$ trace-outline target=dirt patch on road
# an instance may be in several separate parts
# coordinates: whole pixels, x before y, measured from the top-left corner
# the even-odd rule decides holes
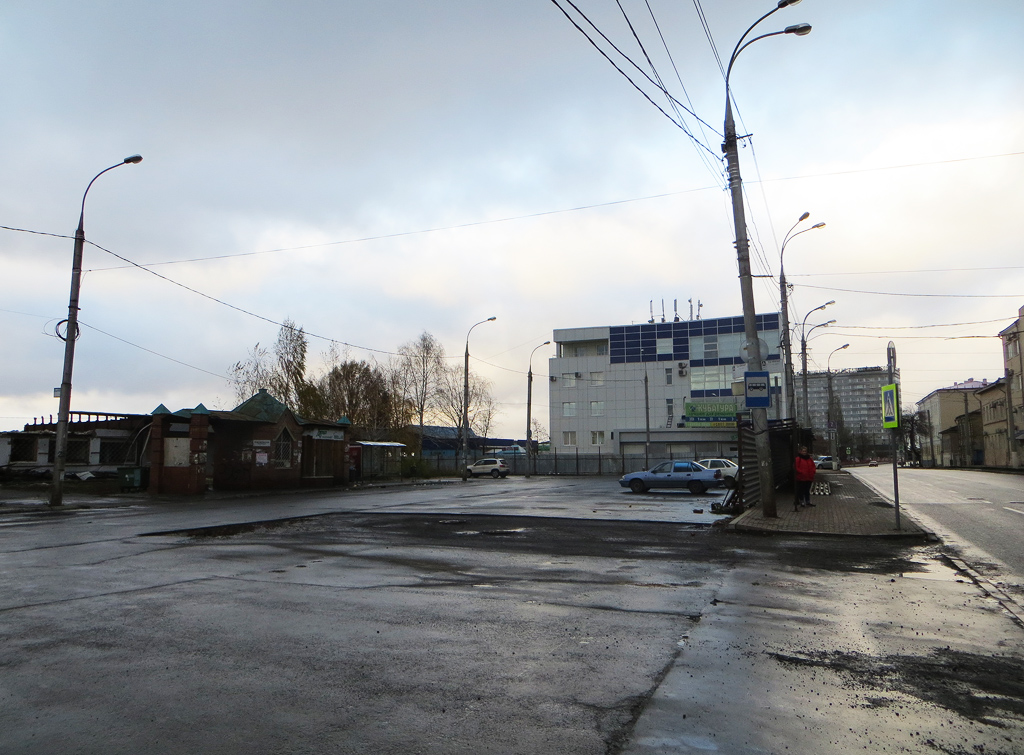
[[[858,653],[835,651],[822,651],[799,654],[770,653],[771,657],[785,665],[828,669],[849,679],[852,684],[864,689],[903,693],[942,707],[963,717],[980,723],[1001,727],[1005,719],[1024,720],[1024,658],[979,655],[943,648],[936,649],[928,656],[894,655],[876,657]],[[873,707],[879,707],[884,698],[872,697],[867,699]]]

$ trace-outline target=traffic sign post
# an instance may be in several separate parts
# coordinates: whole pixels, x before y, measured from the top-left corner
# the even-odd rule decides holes
[[[895,382],[896,358],[896,350],[894,342],[890,341],[887,348],[887,356],[888,384],[881,389],[882,406],[882,422],[883,428],[889,429],[891,434],[891,447],[893,478],[894,501],[896,522],[896,529],[901,530],[898,481],[897,442],[900,415],[898,397],[898,386]]]

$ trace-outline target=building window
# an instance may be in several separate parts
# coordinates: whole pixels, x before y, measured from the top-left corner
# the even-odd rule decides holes
[[[604,377],[604,372],[591,372],[590,375],[591,386],[602,386],[605,384]]]
[[[10,435],[10,462],[31,462],[33,463],[37,461],[37,438],[33,436]]]
[[[673,338],[669,337],[670,338],[656,338],[656,350],[659,355],[673,355]]]
[[[673,379],[673,372],[672,368],[665,368],[665,375],[666,385],[672,385]]]
[[[274,457],[273,455],[274,466],[281,468],[291,468],[292,446],[293,441],[291,435],[287,429],[283,429],[274,442]]]
[[[562,417],[576,417],[576,402],[562,402]]]
[[[1008,359],[1016,357],[1019,353],[1019,342],[1016,338],[1012,340],[1007,340],[1006,345],[1006,354]]]
[[[605,441],[605,431],[601,430],[591,431],[591,445],[600,446],[604,445]]]
[[[562,373],[561,377],[563,382],[564,387],[570,388],[576,386],[576,377],[575,373]]]
[[[568,446],[573,447],[577,445],[577,435],[576,431],[563,431],[563,446]]]
[[[605,410],[605,401],[590,401],[590,412],[591,416],[604,416]]]
[[[714,335],[704,335],[704,359],[718,359],[719,355],[718,346],[718,338]]]
[[[597,344],[597,355],[602,356],[606,356],[608,353],[608,343],[605,341]]]

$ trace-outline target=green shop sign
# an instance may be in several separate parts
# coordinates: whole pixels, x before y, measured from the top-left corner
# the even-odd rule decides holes
[[[715,428],[736,427],[736,403],[726,403],[686,402],[685,407],[685,427],[690,428],[697,428],[704,427]]]

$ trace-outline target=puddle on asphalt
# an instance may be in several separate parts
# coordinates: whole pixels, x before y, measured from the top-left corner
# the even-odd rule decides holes
[[[926,580],[953,582],[964,582],[965,578],[955,569],[939,561],[911,561],[910,564],[920,569],[913,572],[904,572],[900,574],[901,577]]]

